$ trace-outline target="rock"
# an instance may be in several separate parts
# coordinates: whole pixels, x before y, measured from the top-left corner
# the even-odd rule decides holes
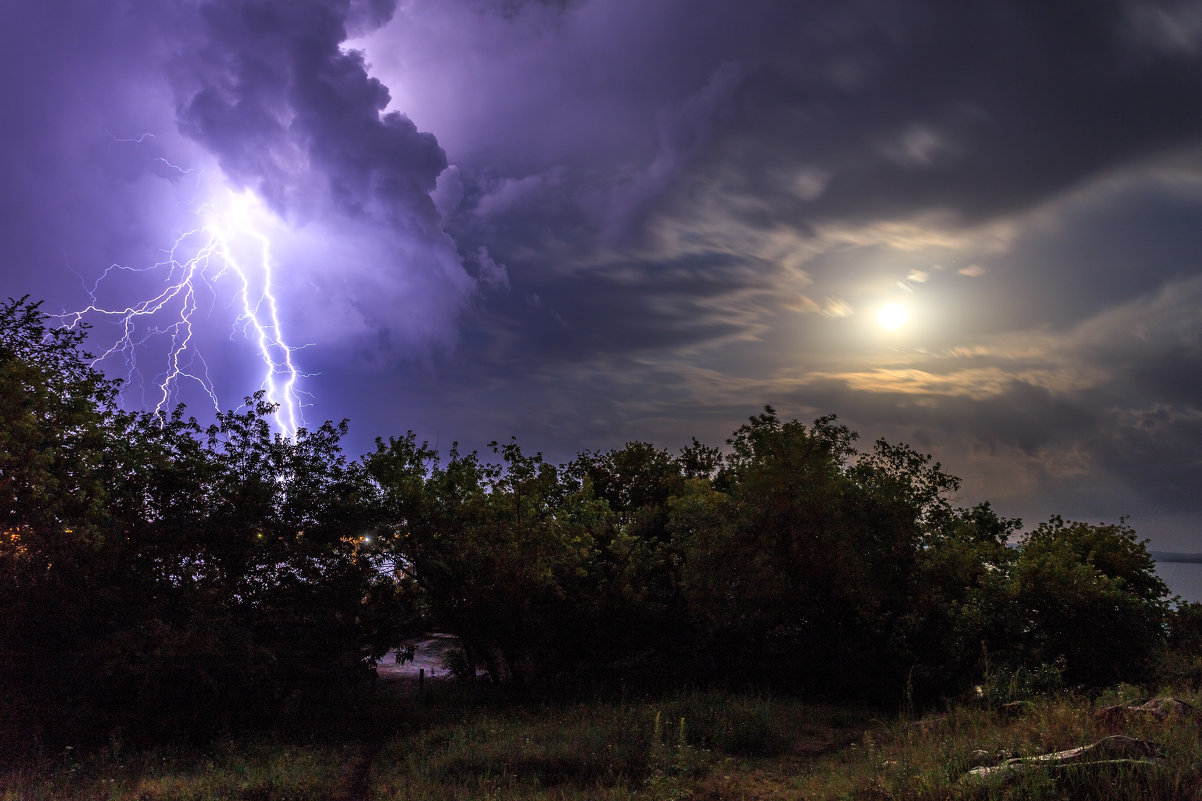
[[[1121,735],[1113,735],[1090,745],[1033,757],[1009,759],[998,765],[973,768],[961,779],[966,782],[1008,781],[1030,771],[1039,770],[1058,772],[1070,769],[1103,769],[1114,766],[1152,767],[1164,763],[1162,749],[1158,744]]]
[[[1094,716],[1099,723],[1111,727],[1117,726],[1133,719],[1152,719],[1160,721],[1168,719],[1185,720],[1196,720],[1196,712],[1193,706],[1178,699],[1166,697],[1156,697],[1139,704],[1110,706],[1097,711]]]
[[[975,749],[968,755],[968,762],[975,768],[985,766],[987,763],[995,761],[995,755],[983,749]]]
[[[1131,711],[1144,712],[1159,720],[1163,720],[1169,718],[1193,720],[1195,716],[1195,710],[1193,706],[1179,699],[1164,697],[1156,697],[1140,705],[1130,707]]]

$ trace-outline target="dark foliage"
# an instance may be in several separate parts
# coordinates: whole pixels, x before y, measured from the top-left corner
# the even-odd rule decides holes
[[[359,551],[372,489],[361,465],[347,463],[337,446],[344,429],[328,424],[290,440],[269,433],[270,407],[254,397],[241,412],[225,413],[205,432],[178,411],[172,416],[124,413],[115,406],[116,385],[88,366],[80,332],[48,327],[36,306],[18,300],[0,308],[0,496],[4,518],[0,554],[0,729],[14,750],[58,742],[83,742],[121,727],[130,739],[165,737],[177,733],[200,737],[278,718],[282,711],[316,703],[327,690],[369,674],[368,657],[383,651],[392,633],[363,613],[375,585],[386,580]]]
[[[510,443],[491,445],[492,460],[453,447],[445,459],[411,433],[385,441],[360,461],[347,461],[339,445],[346,423],[301,431],[291,440],[269,432],[270,407],[257,396],[204,431],[180,409],[171,415],[126,413],[116,406],[117,385],[90,367],[81,332],[50,327],[36,306],[21,300],[0,307],[0,699],[0,735],[13,749],[124,729],[127,737],[205,736],[319,711],[346,685],[371,674],[372,661],[404,634],[437,627],[460,636],[464,673],[522,689],[613,681],[741,685],[875,700],[950,694],[981,678],[982,671],[1055,671],[1071,684],[1094,685],[1148,677],[1163,655],[1167,632],[1178,650],[1197,647],[1197,610],[1171,610],[1144,544],[1127,525],[1090,525],[1053,518],[1011,545],[1020,522],[999,517],[987,504],[958,509],[950,501],[959,481],[910,447],[879,441],[866,453],[855,448],[856,434],[828,415],[807,426],[766,409],[735,431],[725,452],[694,441],[677,456],[640,441],[556,467]]]
[[[1067,681],[1086,686],[1148,677],[1163,652],[1168,594],[1144,548],[1129,527],[1049,521],[1011,547],[1021,522],[1000,517],[987,504],[957,509],[949,500],[959,481],[910,447],[880,441],[866,454],[853,447],[857,436],[830,416],[809,426],[781,421],[770,408],[735,431],[726,454],[694,442],[677,457],[640,441],[606,453],[585,453],[560,469],[523,454],[515,443],[493,449],[503,459],[495,465],[453,449],[447,464],[411,434],[380,446],[365,462],[380,491],[378,546],[402,575],[422,589],[434,621],[460,635],[468,658],[496,682],[605,680],[740,685],[867,699],[926,698],[953,693],[981,680],[983,670],[1045,673],[1050,665]]]

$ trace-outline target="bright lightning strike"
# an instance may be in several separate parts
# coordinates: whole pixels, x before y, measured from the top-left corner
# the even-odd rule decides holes
[[[268,401],[278,406],[275,419],[280,432],[291,439],[303,422],[298,382],[303,376],[294,363],[294,349],[284,338],[273,274],[275,266],[266,229],[270,214],[251,192],[229,192],[221,202],[204,204],[197,211],[199,226],[178,236],[163,260],[150,267],[134,268],[113,264],[90,288],[91,303],[85,308],[64,316],[65,324],[71,327],[97,317],[112,321],[120,333],[114,343],[94,360],[94,364],[121,360],[130,383],[139,383],[139,354],[156,345],[166,351],[166,368],[156,376],[155,411],[161,411],[178,401],[182,384],[192,381],[202,389],[217,410],[221,410],[206,360],[194,345],[197,327],[208,319],[224,287],[233,284],[228,306],[234,318],[231,338],[238,333],[251,343],[262,366],[262,385]],[[161,276],[162,288],[144,300],[127,305],[102,303],[98,298],[102,286],[121,278]]]

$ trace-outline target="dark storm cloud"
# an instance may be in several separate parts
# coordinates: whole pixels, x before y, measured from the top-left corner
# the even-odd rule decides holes
[[[865,17],[848,57],[868,41],[875,23],[888,42],[871,50],[859,71],[817,87],[779,62],[768,61],[757,103],[750,109],[749,131],[772,130],[775,145],[795,136],[806,144],[786,150],[786,160],[809,151],[832,175],[813,213],[861,219],[937,208],[971,224],[1030,206],[1121,165],[1195,141],[1202,126],[1202,108],[1195,100],[1202,86],[1197,52],[1171,52],[1145,46],[1131,34],[1130,23],[1139,6],[1115,2],[1070,2],[1066,3],[971,3],[899,6],[896,13]],[[763,165],[751,164],[751,192],[769,189]]]
[[[792,271],[831,247],[820,232],[912,223],[954,236],[1013,219],[1095,181],[1196,144],[1202,129],[1200,50],[1187,5],[1110,2],[910,4],[878,3],[656,3],[654,7],[615,0],[548,10],[543,4],[505,5],[507,15],[489,16],[451,6],[414,2],[370,51],[383,75],[393,57],[415,59],[397,77],[414,109],[445,131],[465,194],[453,224],[460,239],[487,241],[491,252],[532,283],[620,258],[675,260],[681,253],[793,260]],[[431,31],[469,49],[488,45],[487,57],[473,53],[439,75],[422,72],[425,53],[444,46]],[[472,108],[451,107],[444,99],[465,95],[479,86]],[[750,332],[762,324],[761,308],[752,308],[743,322]],[[780,302],[797,293],[795,282],[782,280]],[[878,232],[876,242],[892,248],[898,241]]]
[[[299,361],[315,374],[323,363],[348,360],[366,370],[393,369],[399,361],[428,359],[457,341],[456,322],[475,296],[504,290],[504,262],[491,257],[468,259],[469,272],[429,195],[447,161],[433,134],[422,132],[402,113],[383,113],[389,93],[344,40],[380,27],[395,12],[392,0],[216,3],[130,0],[85,4],[20,0],[0,7],[0,103],[6,110],[0,161],[0,244],[6,257],[0,273],[2,295],[32,294],[54,312],[86,307],[99,277],[113,264],[101,295],[119,307],[145,298],[121,296],[142,278],[141,293],[158,278],[150,271],[183,232],[198,229],[228,202],[227,187],[252,189],[286,220],[255,219],[269,227],[283,330],[290,343],[308,346]],[[251,354],[239,351],[223,314],[231,309],[225,285],[204,288],[206,320],[194,335],[224,405],[257,388],[246,383]],[[338,395],[312,386],[315,417],[342,417]],[[108,322],[96,319],[90,348],[103,353],[120,333]],[[141,362],[149,374],[128,386],[153,385],[159,365],[148,357]],[[203,414],[208,396],[186,397]]]
[[[582,63],[560,64],[575,90],[604,102],[606,85],[639,73],[656,95],[626,109],[643,117],[594,120],[605,133],[634,124],[647,136],[644,163],[632,173],[615,175],[614,201],[636,190],[652,175],[661,192],[681,180],[702,151],[711,153],[711,177],[728,190],[785,204],[781,215],[805,208],[809,216],[870,217],[938,208],[974,222],[1030,205],[1121,164],[1195,141],[1202,122],[1198,47],[1161,47],[1133,27],[1149,5],[1084,1],[1067,3],[849,4],[778,4],[663,3],[652,13],[624,3],[588,4],[573,13],[582,21],[602,25],[625,13],[627,27],[642,29],[624,41],[611,41],[613,63],[586,62],[589,34],[569,27],[559,35],[580,39]],[[828,175],[808,203],[787,185],[793,171],[810,165]],[[514,24],[509,33],[521,37],[526,30]]]
[[[957,448],[976,455],[965,470],[1016,481],[1002,492],[1032,492],[1040,480],[1062,489],[1094,480],[1130,491],[1132,506],[1152,503],[1151,464],[1180,462],[1176,449],[1138,449],[1125,460],[1106,456],[1145,407],[1169,402],[1191,406],[1192,385],[1173,366],[1192,362],[1166,338],[1130,365],[1122,361],[1127,333],[1114,327],[1070,344],[1065,333],[1197,269],[1196,199],[1189,189],[1174,200],[1151,174],[1202,175],[1194,156],[1202,143],[1202,24],[1188,3],[744,3],[575,3],[566,9],[508,5],[504,23],[416,3],[407,6],[414,19],[439,17],[450,42],[495,44],[477,68],[471,52],[449,73],[426,76],[420,52],[441,46],[394,31],[397,53],[419,53],[409,62],[411,109],[439,121],[465,192],[453,222],[462,240],[480,237],[508,267],[514,291],[508,307],[490,306],[477,322],[502,385],[547,371],[570,381],[557,365],[575,362],[583,410],[589,385],[626,387],[621,407],[601,411],[620,429],[627,418],[666,419],[787,397],[798,412],[845,411],[867,432],[875,428],[940,449],[950,464]],[[863,358],[846,338],[827,334],[817,313],[777,334],[786,309],[856,311],[900,283],[945,326],[930,332],[918,360],[934,375],[948,369],[923,361],[998,332],[1032,332],[1020,352],[982,354],[968,379],[962,355],[953,375],[917,381],[906,392],[821,377]],[[514,90],[485,94],[473,110],[451,114],[439,100],[474,81]],[[387,73],[388,49],[375,46],[371,58]],[[697,411],[664,413],[676,399]],[[1138,305],[1138,314],[1181,314]],[[516,302],[536,293],[537,308]]]
[[[384,111],[391,97],[385,85],[370,75],[362,53],[344,45],[349,35],[366,34],[391,18],[396,4],[385,0],[258,0],[244,3],[209,2],[200,6],[191,45],[178,52],[170,65],[180,129],[215,155],[225,174],[236,184],[249,186],[294,225],[318,227],[321,243],[306,253],[294,253],[294,273],[305,279],[310,290],[293,304],[307,320],[310,338],[341,347],[344,342],[357,349],[361,366],[382,366],[456,342],[455,322],[476,289],[493,292],[505,285],[503,265],[490,257],[470,260],[478,269],[475,279],[465,270],[463,253],[444,229],[443,213],[432,198],[448,162],[434,134],[419,131],[414,122],[400,111]],[[487,254],[487,245],[479,244],[464,251]]]
[[[207,3],[200,8],[202,31],[195,51],[181,55],[173,66],[180,98],[180,128],[216,154],[223,169],[234,181],[251,186],[283,213],[311,217],[316,200],[327,195],[339,210],[356,216],[371,215],[388,224],[431,237],[441,225],[430,194],[448,163],[433,134],[419,132],[411,120],[397,112],[380,115],[390,99],[387,88],[369,75],[361,54],[339,47],[347,38],[348,15],[357,26],[382,24],[391,15],[394,4],[378,0],[353,6],[345,0],[261,0],[243,3]]]
[[[351,416],[361,451],[374,436],[406,430],[473,446],[514,433],[558,457],[639,437],[674,448],[694,436],[716,444],[766,401],[805,420],[833,410],[871,439],[881,434],[934,452],[976,498],[996,497],[1021,516],[1202,513],[1189,488],[1200,484],[1199,287],[1202,259],[1202,12],[1188,0],[1069,0],[1052,3],[728,0],[273,0],[75,4],[21,0],[0,9],[0,103],[9,110],[0,157],[0,236],[7,252],[74,287],[108,262],[153,262],[205,174],[254,189],[294,225],[278,252],[298,337],[319,344],[304,353],[320,417]],[[914,322],[885,335],[872,322],[879,304],[903,299]],[[17,294],[28,289],[9,270],[4,278]]]

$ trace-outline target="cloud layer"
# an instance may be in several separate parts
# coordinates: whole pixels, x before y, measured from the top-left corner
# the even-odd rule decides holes
[[[1202,386],[1198,386],[1202,260],[1202,15],[1186,0],[919,3],[644,0],[252,0],[246,3],[121,0],[103,10],[21,0],[0,11],[0,101],[10,113],[0,163],[5,289],[69,307],[107,263],[149,264],[216,186],[250,187],[279,215],[277,248],[297,340],[307,342],[316,417],[350,417],[360,440],[413,428],[434,440],[477,444],[514,433],[557,458],[639,437],[675,447],[694,435],[717,443],[764,402],[803,418],[834,410],[870,438],[883,435],[930,450],[965,480],[966,500],[997,498],[1002,511],[1036,520],[1055,511],[1093,519],[1129,513],[1168,550],[1202,550],[1186,520],[1202,512],[1191,488],[1202,479]],[[892,333],[877,327],[874,313],[885,303],[905,304],[912,323]]]

